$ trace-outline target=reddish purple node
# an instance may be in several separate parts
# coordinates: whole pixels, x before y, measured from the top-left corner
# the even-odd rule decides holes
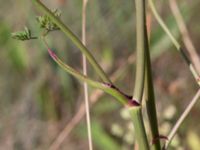
[[[129,107],[140,106],[140,103],[135,100],[130,99],[128,102],[128,105]]]
[[[152,144],[155,144],[159,139],[168,140],[168,137],[163,135],[159,135],[159,136],[155,138],[152,140]]]

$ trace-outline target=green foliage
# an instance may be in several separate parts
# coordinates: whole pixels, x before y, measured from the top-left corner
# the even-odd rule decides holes
[[[59,30],[59,27],[54,23],[52,21],[47,15],[42,15],[44,16],[40,16],[36,17],[36,19],[38,23],[40,28],[44,29],[46,31],[43,34],[43,36],[48,34],[48,33],[52,31]],[[36,37],[32,36],[32,33],[30,29],[26,27],[24,27],[24,30],[11,33],[11,37],[14,39],[23,41],[27,40],[36,39],[39,37]],[[61,12],[60,11],[56,9],[53,13],[56,17],[60,17],[61,16]]]
[[[23,31],[18,31],[11,34],[12,38],[23,41],[27,40],[36,39],[37,39],[37,37],[33,37],[31,31],[31,30],[26,27],[25,27]]]
[[[40,28],[47,30],[45,31],[48,32],[56,30],[59,30],[59,27],[54,23],[52,21],[47,15],[42,15],[44,16],[40,16],[36,17],[36,19],[39,24]],[[61,12],[60,11],[56,9],[57,10],[53,11],[53,13],[55,16],[59,18],[61,16]]]

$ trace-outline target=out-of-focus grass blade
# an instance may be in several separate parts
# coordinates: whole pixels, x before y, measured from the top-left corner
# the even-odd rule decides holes
[[[14,67],[20,70],[25,70],[23,69],[27,68],[28,64],[28,57],[27,50],[22,43],[18,43],[14,42],[13,43],[10,47],[9,50],[9,54],[10,60],[11,60]]]
[[[106,132],[100,125],[101,124],[96,121],[95,121],[93,122],[92,123],[92,128],[93,138],[94,142],[99,149],[104,150],[119,150],[121,149],[117,142],[115,141],[110,137],[109,136]]]
[[[105,114],[110,113],[116,110],[116,109],[120,109],[121,105],[118,105],[120,104],[114,102],[114,99],[113,101],[111,97],[104,96],[106,97],[102,97],[102,98],[98,104],[93,107],[93,110],[95,114],[97,117],[102,115]]]
[[[0,39],[1,49],[4,48],[5,48],[8,57],[5,59],[8,59],[12,64],[14,68],[22,71],[23,70],[28,67],[28,57],[27,50],[24,45],[23,43],[15,41],[15,40],[11,38],[11,31],[7,24],[0,23],[0,29],[1,41]]]
[[[106,131],[101,127],[100,123],[96,120],[94,121],[92,121],[92,135],[94,144],[97,149],[102,150],[121,150],[120,145],[110,137]],[[87,134],[86,133],[86,126],[82,126],[76,131],[80,132],[77,134],[84,136],[85,138]]]

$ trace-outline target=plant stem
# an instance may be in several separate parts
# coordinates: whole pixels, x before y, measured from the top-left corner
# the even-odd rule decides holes
[[[48,46],[43,36],[43,38],[41,38],[47,49],[49,54],[52,58],[62,69],[78,79],[79,80],[80,80],[87,83],[89,85],[102,90],[107,93],[116,98],[121,104],[126,106],[126,105],[130,103],[130,100],[128,96],[123,93],[118,89],[111,84],[107,83],[98,82],[93,80],[82,74],[78,72],[71,67],[66,64],[60,60],[57,56]],[[139,104],[135,101],[131,101],[131,103],[136,105]]]
[[[84,97],[85,103],[86,117],[88,137],[89,150],[93,150],[92,136],[91,131],[91,123],[90,112],[89,101],[89,97],[88,86],[86,82],[84,82]],[[82,5],[82,42],[86,47],[86,12],[88,0],[83,0]],[[83,72],[83,73],[86,77],[87,75],[87,61],[85,55],[82,54]]]
[[[152,78],[151,66],[150,55],[148,43],[146,40],[146,53],[145,70],[145,96],[147,111],[148,116],[151,130],[152,139],[153,142],[151,148],[153,150],[161,150],[161,147],[159,137],[158,123],[157,119],[156,108],[155,101],[154,90]]]
[[[161,147],[159,135],[159,131],[156,110],[155,98],[154,93],[153,81],[151,65],[151,60],[149,46],[150,37],[151,29],[151,14],[149,11],[147,18],[147,24],[146,32],[146,36],[148,40],[148,41],[144,42],[146,43],[146,53],[145,70],[145,83],[144,98],[146,102],[147,113],[149,120],[149,122],[151,130],[150,130],[152,138],[152,142],[151,149],[154,150],[161,150]]]
[[[136,8],[136,22],[137,40],[137,44],[136,51],[137,49],[136,58],[136,70],[135,85],[133,95],[133,99],[138,101],[141,102],[142,100],[143,91],[144,87],[144,82],[145,64],[145,31],[146,25],[145,6],[145,0],[135,0]]]
[[[165,144],[163,148],[165,150],[167,149],[173,138],[177,132],[177,131],[190,112],[193,107],[199,99],[200,97],[200,88],[192,100],[187,107],[178,120],[175,125],[172,129],[168,136],[168,139]]]
[[[157,11],[155,7],[155,3],[154,5],[153,0],[149,0],[149,4],[152,11],[156,19],[160,25],[169,37],[170,38],[172,42],[175,46],[177,50],[178,51],[179,51],[183,58],[186,62],[189,67],[190,70],[193,75],[193,76],[200,87],[200,83],[199,79],[200,77],[194,66],[191,62],[190,60],[187,56],[185,52],[184,52],[182,48],[178,42],[174,37],[170,31],[161,18]]]
[[[49,150],[52,150],[59,149],[59,148],[64,141],[69,135],[71,132],[79,123],[83,118],[86,112],[85,110],[84,103],[83,101],[82,103],[78,109],[76,110],[78,110],[71,120],[66,124],[64,128],[55,139],[51,145],[50,146]],[[111,80],[116,81],[120,76],[120,75],[124,73],[127,68],[127,65],[132,64],[135,60],[135,55],[133,54],[129,56],[127,60],[128,60],[127,62],[125,61],[118,67],[118,71],[117,69],[111,76]],[[93,91],[89,98],[91,103],[90,105],[94,105],[100,98],[100,97],[104,95],[104,92],[96,89],[97,90]]]
[[[72,41],[81,51],[86,57],[90,63],[94,68],[96,72],[101,78],[104,81],[102,82],[112,83],[108,77],[100,66],[95,59],[88,49],[85,47],[75,34],[63,23],[60,19],[55,16],[54,15],[45,5],[38,0],[33,0],[33,2],[37,5],[35,6],[39,9],[49,17],[60,29],[64,32],[66,36],[70,38]]]
[[[133,100],[140,102],[140,105],[136,107],[133,107],[129,106],[129,111],[134,125],[135,131],[135,135],[138,142],[139,148],[141,150],[149,150],[149,146],[145,129],[143,120],[142,111],[142,105],[141,105],[144,88],[144,84],[145,64],[145,41],[147,37],[145,37],[145,35],[146,29],[145,31],[146,26],[145,5],[145,0],[135,0],[136,8],[136,23],[137,39],[137,43],[136,66],[136,70],[135,85],[133,93]]]
[[[130,115],[134,125],[135,131],[135,135],[139,146],[139,150],[149,150],[149,146],[146,133],[143,120],[142,117],[142,115],[141,106],[133,106],[135,107],[130,107],[128,108],[129,110]]]

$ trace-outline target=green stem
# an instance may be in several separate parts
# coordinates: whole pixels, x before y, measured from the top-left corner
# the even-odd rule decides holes
[[[136,107],[129,107],[129,111],[134,125],[135,131],[135,135],[138,142],[139,148],[141,150],[149,150],[149,146],[145,129],[143,120],[142,111],[142,105],[141,105],[144,88],[144,84],[145,64],[145,50],[146,48],[145,41],[147,41],[146,36],[146,29],[145,31],[146,25],[145,6],[145,0],[135,0],[136,8],[136,23],[137,39],[137,43],[136,69],[135,85],[133,93],[133,100],[140,102],[140,105]]]
[[[144,123],[142,117],[141,106],[136,106],[138,107],[132,107],[128,108],[129,110],[129,112],[133,122],[135,130],[135,135],[139,146],[139,150],[149,150],[149,146],[145,130]]]
[[[181,48],[180,47],[180,44],[178,42],[174,37],[170,31],[161,18],[157,11],[155,7],[155,3],[154,5],[153,0],[149,0],[149,5],[155,17],[160,25],[169,37],[177,49]]]
[[[142,100],[143,91],[144,87],[144,82],[145,64],[145,30],[144,30],[146,26],[145,27],[146,22],[145,9],[145,0],[135,0],[136,8],[136,22],[137,40],[137,44],[136,51],[137,49],[136,58],[136,70],[135,85],[133,95],[133,99],[138,101],[141,102]]]
[[[146,54],[145,71],[145,96],[147,111],[148,116],[151,130],[152,139],[153,142],[151,148],[153,150],[161,150],[161,147],[159,137],[158,123],[157,119],[156,108],[155,101],[154,90],[152,78],[151,66],[150,55],[148,43],[146,40],[146,45],[147,49]]]
[[[74,33],[63,23],[60,19],[55,16],[54,15],[45,5],[38,0],[33,0],[33,1],[40,10],[47,15],[48,15],[51,20],[65,33],[65,35],[69,37],[72,41],[81,51],[86,57],[90,63],[94,68],[97,73],[101,78],[103,81],[104,82],[112,83],[108,77],[100,66],[90,52],[82,43]]]
[[[186,54],[179,43],[174,37],[162,19],[158,13],[155,7],[155,3],[154,5],[153,0],[149,0],[149,4],[152,11],[156,19],[160,25],[169,37],[176,48],[180,53],[186,62],[189,67],[190,70],[193,75],[193,76],[200,87],[200,83],[199,78],[200,77],[197,71],[194,66],[191,62],[191,61]]]
[[[43,36],[43,38],[41,38],[48,50],[49,54],[52,58],[62,69],[75,77],[80,80],[85,82],[89,85],[102,90],[107,93],[116,98],[121,104],[126,105],[129,103],[129,100],[127,96],[116,88],[111,84],[109,83],[104,83],[95,81],[80,73],[75,70],[71,67],[60,60],[57,56],[48,46]]]

